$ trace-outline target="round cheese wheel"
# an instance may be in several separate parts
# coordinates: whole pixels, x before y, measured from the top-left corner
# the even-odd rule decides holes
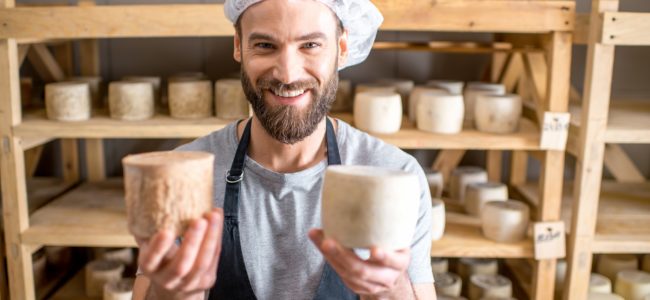
[[[495,201],[489,202],[484,205],[481,218],[482,222],[482,232],[488,239],[499,242],[516,242],[525,239],[529,223],[530,216],[529,207],[522,202],[510,200],[508,201]]]
[[[590,300],[625,300],[624,298],[618,295],[609,293],[589,292],[587,299]]]
[[[512,297],[512,282],[506,277],[496,274],[477,274],[470,277],[469,296],[469,300],[479,300],[484,297],[501,298],[508,298]]]
[[[389,78],[384,78],[377,81],[380,84],[382,84],[395,87],[397,93],[400,94],[402,101],[402,106],[404,109],[404,113],[407,114],[409,113],[408,99],[410,94],[414,87],[414,81],[409,79]]]
[[[446,217],[445,216],[445,206],[444,202],[440,199],[432,199],[432,234],[431,232],[432,241],[436,241],[441,239],[444,234],[445,228]]]
[[[432,170],[427,170],[425,176],[426,176],[432,198],[441,198],[444,186],[444,179],[442,173],[438,171]]]
[[[643,254],[641,269],[642,270],[646,272],[650,272],[650,254],[645,254],[644,256]]]
[[[495,95],[484,94],[476,96],[475,111],[475,125],[478,130],[484,132],[502,134],[516,132],[519,127],[519,123],[522,113],[522,101],[520,96],[515,94]]]
[[[155,108],[155,104],[152,84],[145,82],[119,81],[109,83],[109,99],[108,103],[111,118],[122,120],[142,120],[151,118],[154,114]]]
[[[206,118],[212,116],[213,107],[212,90],[211,82],[207,80],[200,81],[182,81],[170,82],[168,87],[170,115],[175,118],[184,119],[193,119]]]
[[[408,100],[408,118],[411,123],[416,123],[417,115],[417,107],[419,99],[422,94],[426,92],[430,92],[442,94],[450,94],[445,90],[436,88],[428,86],[416,86],[409,95]]]
[[[85,268],[85,289],[87,297],[102,297],[104,285],[108,282],[121,280],[124,269],[124,265],[116,261],[104,260],[95,260],[88,263]]]
[[[246,118],[250,115],[249,108],[249,103],[244,92],[242,85],[241,80],[237,79],[221,79],[216,81],[215,86],[215,110],[217,118],[228,119],[241,119]]]
[[[163,228],[171,230],[179,237],[191,221],[201,217],[212,208],[214,155],[204,152],[193,152],[167,151],[165,152],[153,152],[126,156],[122,161],[124,169],[125,197],[128,225],[130,232],[136,237],[147,239]]]
[[[626,254],[604,254],[599,256],[597,269],[597,273],[601,274],[609,278],[612,282],[616,282],[617,275],[620,271],[627,270],[638,270],[638,261],[636,255]]]
[[[474,119],[475,105],[477,97],[481,95],[492,94],[501,95],[505,94],[505,86],[501,84],[497,84],[476,82],[470,82],[467,86],[464,93],[465,109],[466,111],[464,120],[466,125],[470,125],[470,126],[474,123]]]
[[[161,77],[153,76],[126,76],[121,79],[124,81],[147,82],[152,84],[154,94],[154,98],[156,102],[162,104],[161,101],[161,92],[160,94],[161,86]]]
[[[91,115],[91,95],[88,83],[80,82],[58,82],[54,83],[46,84],[45,89],[45,105],[47,117],[52,120],[63,121],[75,121],[88,120]]]
[[[603,275],[595,273],[591,273],[590,275],[589,290],[591,292],[604,293],[611,293],[612,291],[612,281],[607,277]]]
[[[382,134],[389,134],[398,132],[401,126],[402,120],[402,105],[400,97],[398,93],[378,92],[363,92],[356,95],[354,105],[354,120],[355,126],[361,130],[373,133]]]
[[[477,183],[471,183],[466,186],[464,200],[464,208],[467,213],[473,216],[480,216],[484,205],[488,202],[493,201],[504,201],[508,200],[508,189],[505,184],[496,182],[481,182]]]
[[[462,131],[463,121],[463,117],[465,110],[462,95],[443,94],[435,91],[424,91],[419,96],[417,102],[417,112],[416,121],[418,129],[429,132],[445,134],[455,134]]]
[[[95,257],[105,260],[110,260],[117,261],[127,266],[132,265],[135,261],[134,253],[132,248],[95,248]]]
[[[330,111],[333,112],[350,112],[352,109],[352,84],[350,80],[339,80],[335,100],[332,104]]]
[[[427,82],[427,85],[434,87],[443,89],[447,91],[452,94],[459,95],[461,95],[463,92],[464,83],[462,81],[440,80],[431,80]]]
[[[618,273],[615,285],[614,292],[625,299],[634,300],[643,300],[645,296],[650,295],[650,273],[636,270],[623,270]]]
[[[345,165],[328,166],[325,174],[322,193],[322,207],[321,214],[323,230],[326,236],[333,238],[347,248],[369,248],[373,246],[384,247],[390,249],[403,249],[409,247],[415,230],[418,213],[420,188],[418,179],[416,175],[399,170],[391,170],[377,167]]]
[[[450,198],[459,202],[464,203],[466,188],[469,184],[474,183],[483,183],[488,181],[487,172],[483,169],[478,167],[466,166],[461,166],[463,167],[458,167],[452,171],[450,178],[449,190],[450,194]]]
[[[107,282],[104,286],[103,293],[103,300],[131,300],[132,298],[134,283],[134,279],[132,278],[119,279],[121,280]]]
[[[434,284],[437,294],[453,297],[459,297],[461,293],[462,287],[462,282],[461,278],[457,275],[452,273],[444,272],[446,273],[438,273],[434,274]]]
[[[101,86],[102,78],[99,76],[75,76],[68,78],[68,81],[74,81],[87,83],[89,86],[91,97],[91,104],[92,108],[99,108],[103,107],[103,101],[101,93]]]
[[[364,83],[360,84],[357,84],[355,90],[355,96],[360,93],[367,92],[376,92],[393,93],[397,93],[397,90],[395,86],[387,85],[388,84],[370,83]]]
[[[464,283],[469,283],[470,277],[477,274],[494,275],[498,274],[498,263],[496,259],[476,258],[460,258],[458,262],[458,272]],[[463,289],[466,293],[470,284],[466,284]]]
[[[432,271],[433,274],[443,273],[447,273],[449,270],[449,260],[446,258],[431,257],[430,259]]]

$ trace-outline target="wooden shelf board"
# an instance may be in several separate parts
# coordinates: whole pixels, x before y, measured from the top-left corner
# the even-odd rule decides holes
[[[27,187],[29,206],[29,212],[32,213],[46,204],[53,199],[63,194],[74,186],[77,183],[71,182],[66,182],[62,179],[58,178],[40,177],[32,177],[27,180]]]
[[[650,143],[650,101],[634,100],[612,100],[610,106],[607,129],[604,135],[605,143],[624,143],[633,144],[642,143],[640,144]],[[570,106],[571,120],[571,127],[569,131],[569,138],[573,140],[569,142],[577,145],[579,137],[579,129],[581,125],[581,114],[582,108],[577,105]]]
[[[112,119],[105,115],[97,114],[90,120],[75,122],[61,122],[45,119],[44,112],[39,112],[25,115],[23,123],[14,127],[14,133],[19,136],[32,138],[46,136],[54,136],[60,138],[194,138],[202,136],[224,127],[234,120],[225,120],[214,118],[209,118],[197,120],[183,120],[175,119],[163,114],[158,114],[151,119],[140,121],[121,121]],[[513,134],[493,134],[480,132],[474,129],[465,129],[462,133],[451,135],[437,134],[420,131],[404,118],[402,128],[399,133],[387,135],[374,134],[379,138],[398,147],[408,149],[450,149],[539,150],[539,132],[534,124],[528,119],[522,119],[519,131]],[[352,113],[341,113],[333,116],[351,124],[353,120]]]
[[[601,42],[604,44],[636,46],[646,46],[650,45],[650,13],[644,12],[606,12],[602,14],[602,26]]]
[[[543,52],[543,49],[535,48],[513,48],[510,43],[497,42],[493,43],[465,42],[442,41],[424,42],[402,42],[376,41],[373,45],[373,50],[389,50],[412,51],[442,52],[445,53],[466,53],[470,54],[485,53],[510,53],[517,52],[522,53]]]
[[[120,180],[113,179],[99,183],[85,183],[48,204],[34,213],[30,218],[30,227],[22,233],[22,241],[27,244],[67,246],[133,247],[136,245],[134,239],[128,232],[123,195],[123,187]]]
[[[638,183],[623,183],[606,180],[602,182],[599,202],[595,236],[592,248],[594,253],[650,253],[650,182]],[[573,201],[572,197],[573,185],[565,182],[563,194],[561,218],[566,224],[567,233],[570,234],[572,214],[571,214]],[[536,184],[527,184],[515,187],[522,195],[537,198],[537,189]],[[528,199],[534,203],[537,199]]]

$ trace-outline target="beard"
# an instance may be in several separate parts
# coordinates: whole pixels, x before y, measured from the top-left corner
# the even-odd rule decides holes
[[[280,81],[268,75],[260,77],[254,87],[242,65],[241,72],[241,79],[244,92],[262,126],[270,136],[282,143],[291,145],[301,141],[312,134],[326,115],[335,99],[338,86],[338,69],[335,64],[332,74],[327,80],[323,88],[319,89],[318,82],[314,79],[293,82],[285,85]],[[269,105],[264,98],[264,90],[277,90],[281,91],[300,90],[310,91],[312,98],[310,103],[302,110],[291,105]]]

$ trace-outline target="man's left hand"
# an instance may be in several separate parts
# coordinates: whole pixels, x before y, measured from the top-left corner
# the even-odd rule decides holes
[[[356,294],[381,298],[389,296],[398,290],[408,289],[412,293],[410,282],[407,278],[406,271],[409,265],[410,259],[410,249],[408,248],[401,250],[387,250],[375,247],[371,248],[370,257],[367,261],[360,258],[350,249],[344,247],[332,238],[325,238],[323,231],[319,229],[312,229],[309,233],[309,237],[332,267],[339,275],[345,284]]]

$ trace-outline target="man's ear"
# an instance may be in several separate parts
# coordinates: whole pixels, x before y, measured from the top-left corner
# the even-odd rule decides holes
[[[341,34],[339,37],[338,43],[339,49],[338,61],[338,65],[339,67],[344,66],[347,61],[348,53],[348,32],[346,28]]]
[[[233,58],[238,62],[241,63],[241,53],[242,55],[241,48],[241,40],[237,32],[235,32],[234,39],[233,38],[234,44]]]

